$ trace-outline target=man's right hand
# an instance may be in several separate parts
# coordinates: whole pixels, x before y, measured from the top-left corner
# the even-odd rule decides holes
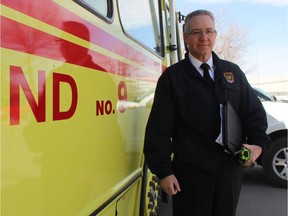
[[[180,186],[177,179],[176,178],[173,174],[171,175],[170,175],[160,180],[160,185],[163,190],[164,190],[167,195],[174,195],[179,192],[181,191]]]

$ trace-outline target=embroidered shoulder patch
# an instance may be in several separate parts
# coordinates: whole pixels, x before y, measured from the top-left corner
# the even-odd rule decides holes
[[[234,77],[232,72],[224,72],[224,76],[227,82],[231,84],[234,83]]]

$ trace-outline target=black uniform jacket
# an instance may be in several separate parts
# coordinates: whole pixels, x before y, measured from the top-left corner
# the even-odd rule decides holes
[[[213,52],[214,69],[215,73],[214,85],[210,86],[202,77],[190,61],[187,54],[185,59],[167,68],[160,77],[157,84],[154,101],[146,128],[144,151],[146,161],[151,171],[161,179],[173,173],[171,158],[172,152],[175,160],[180,160],[190,165],[213,174],[224,172],[230,172],[236,167],[240,166],[236,158],[223,151],[223,147],[214,142],[220,133],[220,113],[219,108],[221,103],[228,100],[237,112],[243,123],[243,129],[247,138],[247,143],[262,146],[266,145],[269,140],[265,132],[267,128],[267,122],[264,108],[246,79],[245,75],[237,65],[227,61],[219,59]]]

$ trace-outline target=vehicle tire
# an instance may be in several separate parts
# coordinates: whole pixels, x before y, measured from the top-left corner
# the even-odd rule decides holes
[[[286,136],[281,138],[277,139],[272,142],[269,149],[264,153],[263,162],[263,169],[269,181],[275,186],[283,188],[287,188],[288,174],[288,170],[287,166],[288,156],[287,139]]]
[[[145,164],[143,173],[142,187],[141,198],[140,215],[143,216],[156,216],[159,208],[160,194],[161,189],[160,187],[158,178],[153,174],[151,172],[148,168],[146,164]]]

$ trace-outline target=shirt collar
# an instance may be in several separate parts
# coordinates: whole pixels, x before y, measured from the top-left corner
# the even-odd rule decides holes
[[[203,73],[201,69],[200,68],[200,67],[203,62],[200,61],[193,56],[192,56],[190,52],[189,53],[189,59],[192,64],[200,73],[201,74]],[[210,67],[212,70],[213,72],[213,59],[212,54],[206,63],[210,66]]]

